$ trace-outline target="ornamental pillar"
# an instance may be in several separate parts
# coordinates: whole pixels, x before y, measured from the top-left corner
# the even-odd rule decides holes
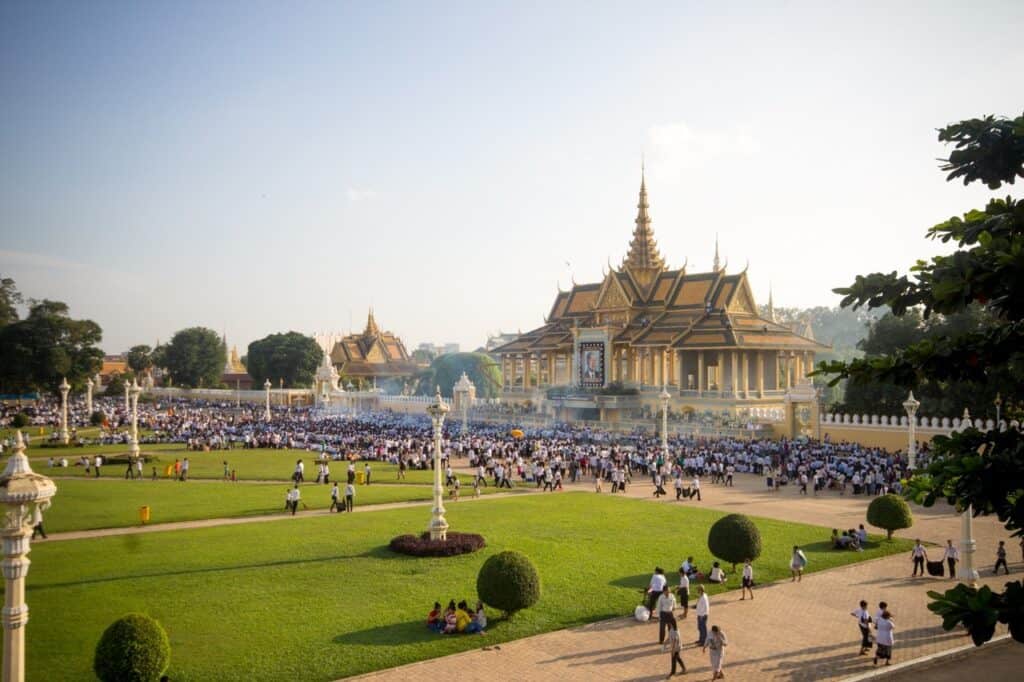
[[[738,351],[733,350],[730,351],[731,365],[731,381],[730,381],[733,398],[737,398],[739,394],[738,360]]]
[[[742,355],[742,391],[744,399],[749,399],[749,353],[746,351],[741,351]]]
[[[717,354],[718,358],[717,373],[717,385],[719,397],[724,397],[725,387],[725,356],[724,351],[719,351]]]
[[[757,375],[757,390],[759,399],[764,397],[764,351],[757,351],[756,361]]]
[[[698,397],[703,397],[703,393],[705,389],[706,373],[704,354],[703,350],[697,351],[698,356],[697,387]]]

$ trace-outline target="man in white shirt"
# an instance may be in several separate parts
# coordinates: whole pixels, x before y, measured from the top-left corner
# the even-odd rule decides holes
[[[702,501],[700,487],[700,480],[699,475],[695,474],[692,482],[690,494],[691,500],[695,495],[698,501]]]
[[[698,638],[696,645],[703,647],[707,639],[707,623],[710,612],[709,600],[703,586],[698,586],[698,598],[695,608],[697,616]]]
[[[353,512],[355,489],[353,483],[347,483],[345,490],[345,512]]]
[[[661,567],[656,567],[653,575],[650,580],[646,596],[646,605],[649,611],[655,613],[655,603],[662,593],[667,584],[667,580]]]
[[[299,502],[300,496],[300,492],[298,488],[298,483],[296,483],[293,488],[288,490],[286,497],[286,510],[290,509],[292,515],[295,515]]]
[[[911,577],[916,577],[919,570],[922,577],[925,575],[925,562],[927,558],[927,553],[919,538],[912,550],[913,572]]]
[[[947,541],[947,546],[944,551],[944,558],[947,563],[950,577],[954,579],[957,577],[956,567],[959,559],[959,553],[957,548],[952,543],[951,539]]]
[[[666,632],[671,622],[673,628],[677,628],[673,612],[676,606],[676,600],[667,584],[666,584],[657,600],[657,611],[659,615],[659,644],[664,643]]]
[[[677,590],[678,602],[682,607],[684,611],[682,618],[686,618],[688,614],[688,605],[690,581],[686,569],[681,567],[679,570],[680,577],[679,586]]]

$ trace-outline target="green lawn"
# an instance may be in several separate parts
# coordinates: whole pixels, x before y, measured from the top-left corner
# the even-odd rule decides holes
[[[190,477],[220,479],[223,475],[223,462],[227,461],[230,468],[235,469],[240,480],[273,480],[288,481],[294,471],[296,460],[301,458],[305,463],[305,476],[307,480],[316,480],[316,453],[303,450],[238,449],[207,452],[189,452],[180,444],[143,445],[140,450],[148,457],[153,455],[156,459],[146,463],[145,470],[148,476],[153,466],[157,467],[160,477],[164,476],[166,466],[176,459],[190,458]],[[63,471],[46,469],[48,457],[67,457],[70,464],[84,454],[124,455],[127,451],[127,445],[112,446],[94,446],[75,448],[30,448],[25,453],[30,457],[33,468],[49,475],[84,475],[84,467],[71,467]],[[375,483],[410,483],[433,484],[432,470],[407,471],[405,481],[397,480],[398,466],[371,461],[372,479]],[[330,461],[331,479],[345,480],[347,463],[343,461]],[[107,473],[123,475],[125,464],[117,462],[106,469]],[[464,487],[471,483],[472,476],[461,474],[460,478]],[[363,462],[356,462],[356,472],[363,472]]]
[[[248,484],[181,482],[164,480],[150,481],[101,480],[57,480],[58,492],[45,518],[46,532],[55,532],[139,525],[138,510],[143,505],[151,506],[151,524],[224,517],[239,517],[284,512],[284,497],[289,486],[286,482]],[[396,502],[432,500],[432,486],[356,486],[355,505],[360,506]],[[327,509],[330,504],[330,486],[308,483],[301,487],[302,500],[309,509]],[[494,491],[493,487],[484,492]]]
[[[694,507],[677,507],[590,493],[569,493],[504,499],[449,507],[448,518],[454,529],[484,533],[489,546],[477,554],[447,559],[422,559],[393,555],[385,546],[398,533],[420,531],[428,521],[425,508],[298,519],[277,522],[33,545],[27,595],[32,617],[27,630],[28,680],[89,680],[92,650],[105,626],[128,611],[145,611],[160,620],[169,632],[173,649],[170,677],[174,682],[217,680],[327,680],[447,654],[632,612],[655,564],[673,570],[688,553],[708,566],[707,529],[722,513]],[[510,622],[493,623],[487,636],[441,637],[425,630],[424,618],[434,600],[475,599],[475,576],[486,557],[504,549],[520,550],[533,558],[542,576],[543,596],[539,603]],[[793,544],[805,547],[811,572],[910,548],[906,540],[876,545],[862,553],[829,551],[829,528],[758,519],[765,550],[755,565],[760,583],[789,576],[787,566]]]

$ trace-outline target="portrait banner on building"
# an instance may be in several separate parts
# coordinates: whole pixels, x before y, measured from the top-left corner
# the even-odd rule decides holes
[[[605,383],[605,342],[580,342],[579,350],[580,386],[602,388]]]

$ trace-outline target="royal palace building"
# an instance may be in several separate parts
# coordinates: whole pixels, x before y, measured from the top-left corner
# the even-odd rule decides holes
[[[672,397],[672,409],[711,410],[756,415],[759,411],[782,408],[786,392],[803,379],[813,366],[815,352],[826,347],[815,340],[808,327],[799,333],[775,321],[770,296],[767,316],[760,315],[745,271],[730,275],[719,264],[717,248],[711,272],[689,272],[686,267],[668,269],[652,233],[646,186],[642,177],[635,226],[628,251],[619,268],[610,267],[602,282],[574,284],[570,291],[559,291],[543,325],[491,351],[500,359],[506,400],[527,400],[544,405],[561,418],[588,416],[614,420],[653,402],[665,388]]]

